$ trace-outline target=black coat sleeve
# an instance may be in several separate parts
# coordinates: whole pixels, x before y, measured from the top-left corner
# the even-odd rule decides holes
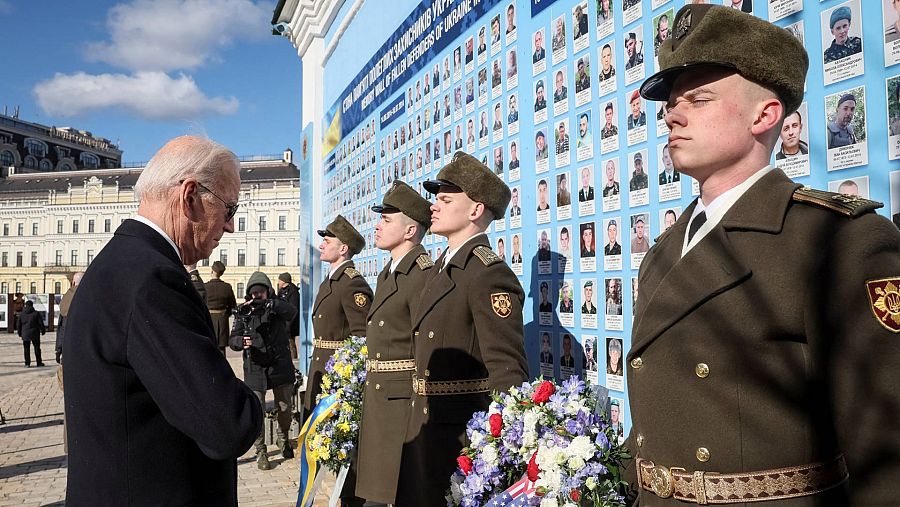
[[[236,459],[249,449],[261,430],[262,413],[258,399],[248,387],[237,378],[217,347],[209,321],[192,285],[186,284],[186,274],[163,268],[155,276],[149,277],[143,291],[147,296],[134,304],[130,311],[127,338],[127,359],[168,422],[196,442],[201,451],[212,459]]]

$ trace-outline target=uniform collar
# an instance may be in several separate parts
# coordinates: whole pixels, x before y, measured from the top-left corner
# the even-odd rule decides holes
[[[331,270],[329,278],[332,280],[336,280],[340,278],[346,268],[354,267],[353,260],[346,260],[339,264]]]

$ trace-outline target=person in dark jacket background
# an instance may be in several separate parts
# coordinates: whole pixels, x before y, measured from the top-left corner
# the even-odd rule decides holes
[[[222,262],[216,261],[212,264],[210,281],[206,282],[205,287],[207,297],[206,303],[209,310],[215,334],[218,340],[218,345],[223,354],[228,346],[230,333],[229,318],[236,305],[235,294],[230,284],[220,279],[226,268]]]
[[[289,345],[292,359],[298,359],[297,337],[299,336],[300,321],[299,306],[299,291],[297,286],[292,283],[292,278],[289,272],[284,272],[279,275],[277,284],[279,288],[278,297],[292,305],[298,312],[294,319],[289,322]]]
[[[204,303],[208,302],[207,301],[207,294],[206,290],[205,285],[201,277],[197,268],[197,262],[189,265],[185,265],[185,268],[189,275],[191,280],[192,284],[197,291],[201,298]]]
[[[293,449],[287,436],[290,428],[292,409],[292,393],[295,375],[288,344],[289,333],[287,326],[297,315],[296,307],[276,297],[268,276],[258,271],[251,274],[247,284],[246,301],[239,307],[230,338],[230,345],[233,350],[243,351],[244,382],[254,391],[264,411],[266,390],[273,389],[277,416],[281,454],[286,459],[294,458]],[[265,470],[271,469],[262,430],[255,441],[258,468]]]
[[[62,356],[64,345],[66,322],[69,308],[76,292],[78,286],[84,274],[83,270],[73,274],[71,287],[66,292],[63,296],[60,303],[59,317],[56,332],[55,354],[57,363],[62,365]]]
[[[28,300],[24,304],[24,308],[17,320],[17,326],[18,334],[23,343],[25,367],[31,367],[31,346],[33,345],[35,353],[35,357],[37,366],[44,366],[41,355],[40,342],[40,338],[46,331],[41,314],[35,311],[32,301]]]

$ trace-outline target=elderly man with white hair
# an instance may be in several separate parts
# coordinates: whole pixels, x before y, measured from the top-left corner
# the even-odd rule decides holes
[[[232,233],[240,185],[239,162],[231,151],[209,140],[188,135],[171,140],[149,162],[134,187],[139,204],[137,217],[124,221],[87,270],[69,309],[65,355],[65,404],[69,446],[67,505],[237,505],[237,458],[248,450],[261,430],[262,412],[256,396],[234,373],[219,350],[208,311],[183,267],[208,257],[225,233]]]

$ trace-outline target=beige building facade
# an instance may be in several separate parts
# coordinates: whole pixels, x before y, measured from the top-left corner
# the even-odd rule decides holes
[[[137,209],[133,189],[142,168],[125,169],[84,170],[67,172],[11,174],[0,178],[0,294],[61,294],[69,288],[72,273],[87,269],[124,219],[135,216]],[[260,270],[268,274],[274,283],[279,273],[290,272],[296,281],[300,274],[298,266],[302,255],[299,232],[301,227],[299,191],[300,179],[290,149],[280,157],[257,157],[241,162],[242,183],[239,201],[241,206],[235,217],[235,233],[223,237],[221,243],[208,260],[202,262],[198,268],[206,281],[209,277],[211,261],[220,260],[228,266],[223,279],[232,284],[238,297],[242,296],[246,281],[253,271]]]

